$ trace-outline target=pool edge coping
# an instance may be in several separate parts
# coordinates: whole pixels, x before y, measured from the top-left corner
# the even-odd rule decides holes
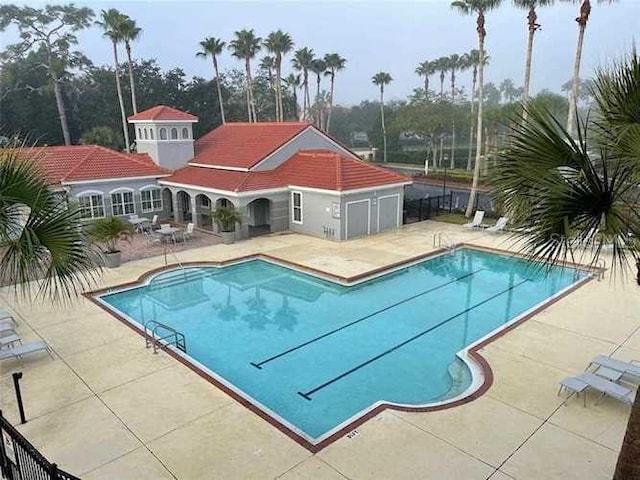
[[[453,401],[421,406],[411,406],[379,401],[356,418],[352,417],[336,427],[338,429],[316,443],[310,441],[283,422],[268,413],[235,390],[198,366],[198,360],[190,361],[171,347],[162,349],[169,355],[206,380],[312,453],[317,453],[354,430],[387,409],[397,411],[422,413],[443,410],[460,406],[471,402],[483,396],[493,384],[494,376],[490,364],[482,355],[479,350],[513,330],[534,316],[591,281],[605,269],[599,267],[563,261],[557,265],[591,273],[528,311],[520,318],[516,319],[462,351],[469,359],[459,358],[468,365],[468,359],[473,361],[482,375],[481,384],[467,395],[463,392]],[[183,267],[211,266],[222,267],[253,260],[264,260],[343,285],[349,286],[375,278],[401,268],[463,248],[531,260],[529,256],[522,253],[461,242],[449,248],[441,248],[348,277],[338,275],[294,262],[265,253],[255,253],[218,261],[197,261],[174,263],[146,271],[135,280],[82,293],[84,297],[140,335],[145,336],[143,329],[103,303],[98,297],[102,295],[142,285],[149,279],[160,273]]]

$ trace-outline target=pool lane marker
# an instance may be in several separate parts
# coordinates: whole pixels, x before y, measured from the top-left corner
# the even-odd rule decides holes
[[[391,309],[402,304],[451,284],[468,278],[485,269],[482,268],[459,277],[445,283],[429,289],[381,309],[358,319],[298,345],[257,363],[253,362],[249,363],[257,369],[262,369],[262,366],[272,361],[282,357],[297,350],[349,327]]]
[[[356,371],[396,350],[421,337],[460,316],[504,294],[529,281],[528,278],[517,284],[513,285],[506,289],[472,306],[453,316],[448,318],[424,331],[381,353],[320,385],[306,392],[302,392],[298,391],[297,393],[308,401],[312,400],[311,395],[334,383]]]

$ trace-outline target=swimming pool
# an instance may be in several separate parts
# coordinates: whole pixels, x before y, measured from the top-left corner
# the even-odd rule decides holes
[[[318,446],[383,404],[416,408],[456,401],[477,390],[483,382],[483,372],[467,354],[469,348],[587,278],[587,272],[570,268],[540,268],[522,259],[469,248],[463,248],[404,266],[353,285],[345,285],[258,258],[221,267],[204,266],[166,271],[152,276],[139,286],[128,286],[97,295],[95,300],[138,327],[153,319],[185,333],[188,358],[197,367],[277,423],[279,427],[308,446]]]

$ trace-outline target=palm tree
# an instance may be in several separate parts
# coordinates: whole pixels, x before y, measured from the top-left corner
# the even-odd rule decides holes
[[[424,61],[419,64],[414,72],[420,76],[424,76],[424,83],[425,97],[428,98],[429,94],[429,80],[430,76],[436,72],[436,67],[435,62],[428,61]]]
[[[233,56],[239,59],[244,60],[245,64],[246,94],[248,114],[249,122],[256,122],[257,120],[254,95],[253,92],[251,70],[251,60],[256,56],[260,49],[262,39],[256,36],[253,29],[249,30],[243,29],[234,33],[235,37],[229,44],[229,48],[232,52]]]
[[[372,82],[380,88],[380,99],[381,121],[383,136],[383,160],[386,164],[387,160],[387,141],[385,121],[384,112],[384,86],[390,84],[393,79],[389,73],[383,72],[379,72],[372,77]]]
[[[284,117],[283,113],[281,85],[282,69],[282,57],[288,53],[293,49],[294,43],[290,35],[278,29],[277,31],[270,33],[264,42],[264,45],[268,51],[274,54],[275,78],[276,102],[276,120],[282,122]]]
[[[282,80],[287,88],[291,89],[294,102],[294,107],[295,109],[294,114],[294,118],[299,119],[298,112],[297,88],[301,86],[301,75],[299,74],[290,73],[287,77]]]
[[[130,152],[130,145],[128,127],[127,123],[120,79],[120,73],[117,44],[123,41],[123,36],[121,31],[122,25],[127,18],[117,10],[112,8],[108,10],[102,10],[101,15],[102,21],[95,22],[105,30],[103,35],[111,40],[113,47],[115,70],[116,86],[121,114],[121,118],[125,144],[126,151]]]
[[[528,26],[528,38],[526,58],[523,97],[523,101],[525,102],[529,100],[531,71],[534,36],[537,30],[541,29],[541,25],[537,22],[538,19],[536,9],[540,7],[551,6],[554,2],[554,0],[513,0],[514,5],[519,8],[528,10],[527,18]]]
[[[475,127],[475,119],[474,115],[475,105],[475,99],[477,96],[476,87],[479,62],[479,52],[477,49],[473,49],[462,57],[465,57],[466,69],[471,68],[472,70],[471,106],[471,115],[469,145],[467,164],[467,170],[470,171],[472,167],[472,155],[473,149],[472,147],[474,139]],[[483,65],[488,66],[490,57],[485,53]]]
[[[131,48],[131,42],[132,42],[138,39],[142,31],[142,29],[136,25],[136,21],[125,15],[120,28],[120,32],[125,45],[128,63],[128,68],[132,105],[134,114],[138,114],[137,106],[137,102],[135,86]]]
[[[472,186],[465,215],[469,218],[472,214],[477,194],[477,188],[480,172],[482,139],[483,91],[484,69],[484,61],[485,55],[484,44],[486,35],[485,24],[485,13],[500,6],[501,0],[456,0],[451,3],[453,8],[466,15],[476,15],[476,29],[478,36],[478,50],[479,54],[478,71],[478,102],[477,125],[476,150],[476,156]]]
[[[593,89],[596,104],[595,115],[577,125],[577,135],[570,134],[549,111],[530,103],[526,105],[527,119],[513,122],[508,149],[500,156],[492,184],[496,200],[501,203],[525,234],[521,234],[524,252],[539,261],[556,264],[565,259],[574,260],[576,253],[576,245],[591,235],[592,229],[599,229],[603,236],[596,238],[593,248],[579,250],[591,264],[596,266],[605,242],[610,243],[611,269],[639,269],[640,253],[637,242],[631,245],[628,238],[640,238],[640,217],[636,206],[640,200],[636,181],[640,173],[640,123],[636,114],[640,109],[640,98],[636,92],[640,83],[640,59],[635,52],[624,61],[598,73]],[[614,475],[614,480],[640,479],[640,395],[635,396]]]
[[[226,44],[223,40],[215,37],[207,37],[199,43],[202,48],[202,50],[195,55],[204,58],[211,56],[213,63],[215,77],[221,118],[223,125],[226,121],[225,118],[224,107],[221,89],[221,85],[219,72],[217,58],[222,52]]]
[[[446,74],[449,69],[448,57],[441,57],[437,59],[436,58],[435,62],[435,70],[440,72],[440,98],[443,99],[444,97],[444,85]]]
[[[323,129],[323,112],[321,107],[320,96],[321,79],[326,70],[326,64],[322,58],[315,58],[311,63],[309,68],[312,72],[316,74],[316,80],[317,88],[315,104],[315,121],[318,128]]]
[[[307,120],[308,118],[310,107],[310,101],[308,81],[308,73],[315,57],[313,49],[305,47],[297,50],[294,54],[292,62],[294,69],[301,72],[302,76],[303,98],[303,106],[301,118],[303,120]]]
[[[452,113],[453,117],[452,122],[452,135],[451,144],[450,167],[451,169],[455,168],[455,94],[456,70],[465,70],[466,66],[464,58],[457,54],[453,54],[448,57],[448,63],[451,74],[451,87],[452,109]]]
[[[326,131],[329,132],[334,100],[334,86],[336,73],[344,69],[346,64],[346,59],[337,54],[333,53],[334,54],[325,54],[324,60],[327,70],[325,74],[330,77],[329,109],[326,126]]]
[[[73,205],[60,209],[61,201],[50,188],[37,167],[38,148],[21,148],[22,144],[15,142],[10,146],[17,147],[0,149],[0,285],[12,285],[15,290],[26,297],[31,297],[33,285],[38,285],[36,295],[55,301],[70,299],[91,286],[98,270],[92,259],[91,249],[86,248],[86,240],[78,210]]]
[[[270,87],[273,91],[275,96],[275,103],[274,101],[276,111],[275,114],[275,121],[278,121],[279,117],[278,98],[277,91],[275,86],[274,71],[275,62],[274,57],[266,55],[262,58],[259,64],[260,69],[267,72]]]
[[[569,105],[569,110],[567,124],[567,129],[570,134],[574,134],[575,130],[577,110],[577,103],[579,95],[580,73],[580,69],[583,44],[585,32],[591,11],[591,4],[590,0],[562,0],[574,3],[581,3],[579,14],[575,19],[578,24],[579,32],[575,58],[573,67],[572,88],[572,92]],[[598,0],[598,3],[612,3],[616,0]]]

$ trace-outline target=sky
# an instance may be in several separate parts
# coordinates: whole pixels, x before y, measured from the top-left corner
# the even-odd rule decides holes
[[[179,1],[175,0],[133,1],[75,1],[76,5],[89,6],[97,12],[106,8],[116,8],[134,18],[143,30],[142,38],[133,45],[134,57],[155,58],[164,69],[181,67],[189,77],[195,75],[210,79],[212,75],[211,62],[195,57],[200,41],[210,35],[229,41],[235,30],[252,27],[262,37],[279,28],[291,34],[297,48],[305,46],[313,48],[316,54],[338,53],[347,59],[346,69],[336,79],[336,103],[347,105],[376,97],[379,91],[371,82],[371,76],[380,71],[389,72],[394,80],[385,90],[387,99],[403,99],[423,82],[414,72],[418,63],[454,53],[461,54],[477,46],[475,17],[462,15],[451,9],[449,1],[439,0],[406,1],[342,0]],[[544,88],[559,91],[562,84],[571,78],[578,31],[575,19],[580,5],[555,1],[556,5],[539,10],[538,15],[542,30],[536,34],[531,91],[536,92]],[[584,44],[581,78],[589,78],[596,68],[606,65],[633,48],[635,32],[640,31],[640,0],[620,0],[612,4],[594,2]],[[488,14],[486,21],[487,35],[486,46],[491,62],[485,73],[485,81],[498,83],[505,78],[511,78],[518,85],[522,85],[527,36],[526,11],[516,9],[506,0],[501,8]],[[79,33],[80,48],[95,64],[111,64],[112,48],[97,28]],[[243,64],[226,52],[219,58],[222,69],[243,68]],[[6,31],[0,38],[2,46],[16,40],[15,31]],[[470,84],[470,73],[458,74],[461,85]],[[42,6],[45,2],[29,1],[30,6]],[[431,86],[438,88],[439,81],[434,75]]]

